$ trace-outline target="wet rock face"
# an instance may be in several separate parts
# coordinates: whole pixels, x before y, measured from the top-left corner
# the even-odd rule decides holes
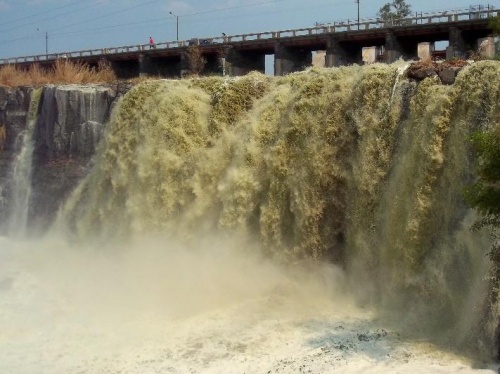
[[[28,87],[21,87],[16,89],[0,86],[0,163],[11,159],[16,150],[16,140],[21,132],[26,128],[26,119],[28,114],[31,96],[32,88]],[[5,175],[0,164],[0,179]]]
[[[461,69],[469,63],[464,60],[457,60],[438,62],[427,60],[429,61],[422,61],[411,64],[406,74],[408,79],[413,80],[420,81],[426,78],[438,76],[442,84],[450,85],[454,84],[456,77]]]
[[[20,135],[26,127],[26,119],[28,114],[32,88],[28,87],[11,88],[0,86],[0,222],[4,222],[6,218],[8,195],[8,182],[11,166],[16,154],[17,148],[20,147]]]
[[[15,140],[19,133],[25,129],[26,125],[26,119],[28,114],[31,96],[32,88],[28,87],[11,88],[0,85],[0,132],[3,134],[0,137],[0,151],[13,151],[15,144]]]
[[[34,142],[32,188],[29,211],[29,226],[44,231],[57,211],[59,205],[87,172],[89,162],[94,153],[112,109],[113,104],[117,98],[127,92],[132,86],[117,84],[115,85],[66,85],[56,86],[50,85],[43,87],[37,113],[34,135]],[[10,197],[12,193],[11,175],[16,156],[19,152],[22,145],[22,136],[27,128],[27,120],[34,87],[20,87],[16,88],[0,87],[0,229],[8,219]]]
[[[47,86],[43,88],[35,130],[35,147],[33,160],[34,166],[32,179],[33,183],[32,198],[32,203],[30,211],[30,227],[36,227],[42,231],[46,230],[46,225],[53,220],[53,216],[62,202],[87,172],[89,162],[95,151],[111,112],[112,105],[119,92],[111,87],[88,85],[83,86],[71,85],[63,86]]]
[[[100,138],[103,128],[109,117],[111,106],[116,97],[116,91],[108,87],[100,86],[89,86],[68,85],[64,86],[48,86],[43,89],[36,126],[35,139],[36,143],[35,152],[37,160],[42,163],[63,157],[73,157],[87,159],[91,157]]]

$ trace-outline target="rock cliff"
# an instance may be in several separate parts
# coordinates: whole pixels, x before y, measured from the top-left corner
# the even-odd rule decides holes
[[[126,85],[117,84],[113,85],[63,85],[59,86],[49,85],[42,88],[37,110],[36,120],[33,136],[33,152],[32,156],[33,172],[31,180],[31,195],[29,213],[30,227],[43,230],[56,211],[59,204],[85,173],[103,131],[105,125],[109,118],[113,104],[119,96],[130,88]],[[0,87],[0,233],[6,229],[5,224],[12,209],[10,203],[13,192],[12,170],[16,162],[15,158],[23,144],[22,138],[26,134],[28,114],[34,87],[22,87],[16,88]]]

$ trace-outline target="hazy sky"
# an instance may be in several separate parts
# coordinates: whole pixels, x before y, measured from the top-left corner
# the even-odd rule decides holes
[[[69,51],[140,44],[147,43],[150,35],[158,42],[171,41],[176,39],[176,25],[177,19],[179,24],[179,39],[184,40],[196,37],[209,37],[220,36],[222,32],[230,35],[297,28],[311,27],[318,23],[323,23],[357,18],[357,0],[85,0],[0,0],[0,58],[45,54],[46,43],[50,54]],[[491,5],[500,9],[500,0],[481,1],[467,0],[407,0],[412,7],[413,12],[428,12],[467,8],[471,5]],[[361,18],[375,18],[378,9],[389,0],[359,0]],[[179,17],[173,16],[170,11]]]

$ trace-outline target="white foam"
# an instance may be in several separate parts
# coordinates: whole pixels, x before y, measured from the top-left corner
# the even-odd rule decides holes
[[[373,311],[356,307],[339,290],[343,285],[342,271],[331,266],[322,265],[307,269],[285,269],[256,256],[228,250],[232,243],[211,242],[211,246],[181,250],[177,245],[158,240],[144,240],[133,245],[101,251],[89,248],[71,248],[59,241],[31,242],[13,242],[0,237],[0,372],[21,374],[48,373],[314,373],[377,373],[381,372],[436,373],[491,373],[493,369],[474,369],[463,359],[438,349],[429,343],[405,341],[399,333],[384,326]]]

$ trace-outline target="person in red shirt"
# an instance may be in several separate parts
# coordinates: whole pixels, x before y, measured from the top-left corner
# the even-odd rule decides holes
[[[155,48],[156,48],[156,46],[153,38],[150,35],[149,40],[149,47],[150,49]]]

